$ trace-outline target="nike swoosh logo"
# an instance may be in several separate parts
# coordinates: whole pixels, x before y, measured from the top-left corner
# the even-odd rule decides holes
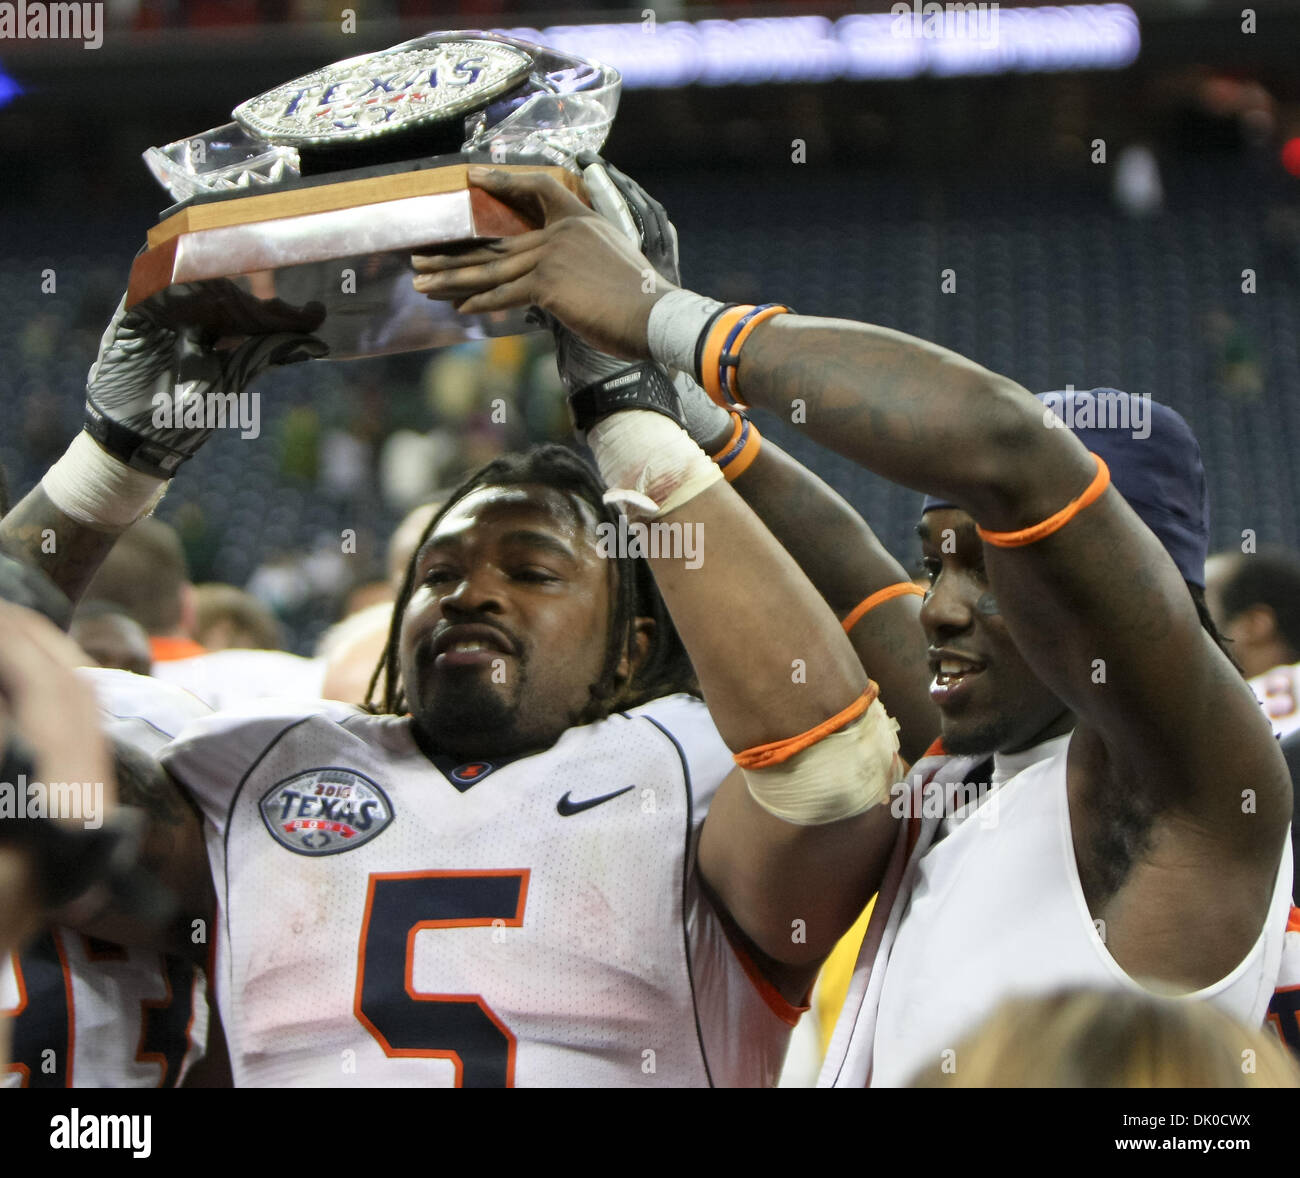
[[[571,791],[567,791],[565,795],[557,802],[556,809],[558,814],[565,817],[577,814],[615,798],[632,790],[634,786],[630,785],[624,788],[602,796],[578,802],[570,802]]]

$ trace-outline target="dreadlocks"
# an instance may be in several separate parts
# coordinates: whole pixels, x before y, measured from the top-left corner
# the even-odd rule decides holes
[[[677,691],[698,694],[693,668],[656,586],[648,564],[644,559],[618,557],[608,638],[602,669],[578,722],[591,723],[615,712]],[[617,513],[603,502],[604,487],[594,469],[572,450],[556,444],[546,444],[493,460],[473,474],[454,491],[427,526],[408,565],[394,607],[385,651],[370,680],[365,707],[372,712],[401,715],[408,711],[405,687],[400,678],[399,640],[402,621],[413,590],[420,551],[451,508],[476,489],[489,486],[543,485],[565,494],[576,516],[581,518],[580,504],[586,504],[600,521],[617,527]],[[617,681],[618,664],[634,642],[637,616],[652,617],[654,626],[647,657],[624,684]],[[382,681],[382,697],[375,698]]]

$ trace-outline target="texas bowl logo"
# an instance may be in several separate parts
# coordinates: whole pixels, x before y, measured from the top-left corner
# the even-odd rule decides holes
[[[390,50],[341,61],[285,84],[238,105],[232,115],[250,133],[279,145],[300,146],[350,142],[467,114],[526,80],[533,66],[530,55],[502,42],[465,38],[419,48]]]
[[[294,852],[313,856],[329,855],[352,849],[374,838],[389,825],[393,817],[392,805],[378,785],[353,770],[329,767],[313,769],[276,784],[265,794],[260,803],[261,815],[268,830],[277,841]]]

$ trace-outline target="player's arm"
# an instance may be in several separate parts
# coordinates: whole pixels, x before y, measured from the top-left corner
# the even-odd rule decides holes
[[[1158,812],[1179,814],[1197,833],[1192,837],[1237,862],[1265,862],[1270,881],[1290,808],[1285,767],[1251,691],[1203,629],[1184,580],[1166,551],[1112,487],[1047,538],[1013,547],[983,545],[989,583],[1015,642],[1041,680],[1102,738],[1105,777]],[[886,329],[859,324],[781,316],[756,330],[745,351],[744,393],[758,405],[777,406],[792,394],[809,398],[809,430],[818,440],[894,481],[945,496],[963,507],[987,533],[1014,533],[1045,521],[1082,496],[1100,475],[1096,461],[1068,430],[1048,427],[1043,406],[1019,386],[941,348]],[[1243,813],[1242,785],[1255,790],[1254,807]]]
[[[846,626],[862,664],[879,687],[882,701],[900,724],[900,745],[905,759],[917,760],[938,733],[938,716],[929,696],[929,675],[924,637],[918,622],[920,590],[912,586],[901,566],[885,550],[861,516],[818,477],[760,434],[754,423],[715,404],[689,376],[678,376],[674,382],[687,432],[716,461],[734,487],[799,566]],[[677,234],[663,206],[630,178],[591,152],[578,157],[594,207],[612,224],[629,227],[656,273],[676,285],[680,280]]]
[[[802,998],[815,967],[856,917],[882,874],[896,826],[884,801],[899,771],[894,730],[839,623],[803,572],[680,427],[660,413],[632,408],[599,419],[586,434],[607,485],[635,516],[630,526],[658,527],[693,536],[693,560],[651,557],[650,566],[697,674],[710,714],[743,770],[725,782],[703,826],[697,867],[713,895],[771,964],[770,979],[794,999]]]
[[[930,676],[924,634],[919,621],[920,590],[912,591],[905,570],[888,552],[859,513],[821,479],[779,447],[764,438],[752,464],[732,485],[805,573],[843,624],[864,668],[879,686],[881,700],[899,724],[900,749],[907,762],[917,761],[939,733],[939,718],[929,695]]]
[[[803,998],[816,965],[854,919],[883,872],[895,825],[885,801],[900,772],[895,730],[837,620],[810,581],[682,427],[679,402],[665,372],[655,365],[627,366],[578,345],[560,330],[556,346],[576,425],[593,451],[612,500],[627,512],[629,533],[643,528],[652,570],[696,672],[713,720],[742,769],[722,786],[704,823],[697,866],[713,897],[759,950],[770,979],[794,1000]]]
[[[229,285],[219,303],[213,297],[213,284],[202,290],[180,287],[168,295],[168,306],[126,310],[123,299],[105,331],[87,382],[84,429],[38,485],[0,522],[0,550],[42,570],[75,604],[121,533],[153,509],[176,470],[206,441],[212,429],[184,426],[187,405],[215,391],[239,393],[265,368],[324,354],[324,345],[310,335],[324,314],[318,308],[291,308],[277,300],[260,303]],[[180,332],[162,320],[163,310],[203,324]]]
[[[1021,548],[987,548],[987,574],[1000,611],[1031,668],[1100,740],[1072,751],[1071,775],[1100,783],[1075,831],[1077,857],[1086,878],[1091,858],[1089,820],[1100,830],[1116,798],[1165,817],[1163,846],[1150,849],[1140,895],[1154,944],[1175,934],[1201,947],[1198,975],[1215,980],[1242,958],[1259,931],[1291,806],[1285,766],[1251,692],[1203,631],[1185,585],[1171,560],[1114,489],[1108,490],[1052,536]],[[1069,431],[1046,428],[1042,407],[1023,388],[941,347],[881,327],[780,314],[757,326],[744,344],[737,382],[746,402],[780,411],[795,397],[805,400],[809,436],[885,477],[958,503],[988,532],[1014,532],[1047,520],[1085,492],[1098,472],[1094,461]],[[595,219],[530,179],[521,184],[549,219],[544,229],[453,260],[440,260],[416,284],[472,313],[532,301],[595,344],[618,356],[650,355],[651,313],[670,290],[663,284],[644,294],[644,261]],[[674,323],[658,317],[655,353],[666,363],[692,363],[713,311],[686,298]],[[522,182],[476,173],[488,189],[511,199]],[[1114,913],[1111,929],[1138,921],[1132,910]],[[1107,943],[1123,963],[1141,962],[1141,953],[1124,958],[1113,937]],[[1189,898],[1198,881],[1214,884],[1205,897]]]

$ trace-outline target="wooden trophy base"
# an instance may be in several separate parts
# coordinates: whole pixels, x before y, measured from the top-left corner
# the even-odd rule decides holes
[[[466,163],[455,163],[423,170],[299,187],[190,205],[149,230],[146,250],[135,259],[128,284],[127,308],[150,301],[177,328],[208,320],[199,307],[203,283],[226,279],[257,299],[278,299],[296,308],[320,303],[326,316],[315,334],[330,347],[328,359],[345,359],[416,350],[530,331],[521,310],[462,317],[447,303],[428,299],[411,288],[410,254],[474,240],[511,236],[536,228],[515,211],[468,182]],[[503,171],[542,171],[553,175],[585,200],[580,179],[564,168],[494,164]],[[184,285],[184,298],[168,299],[169,290]]]

